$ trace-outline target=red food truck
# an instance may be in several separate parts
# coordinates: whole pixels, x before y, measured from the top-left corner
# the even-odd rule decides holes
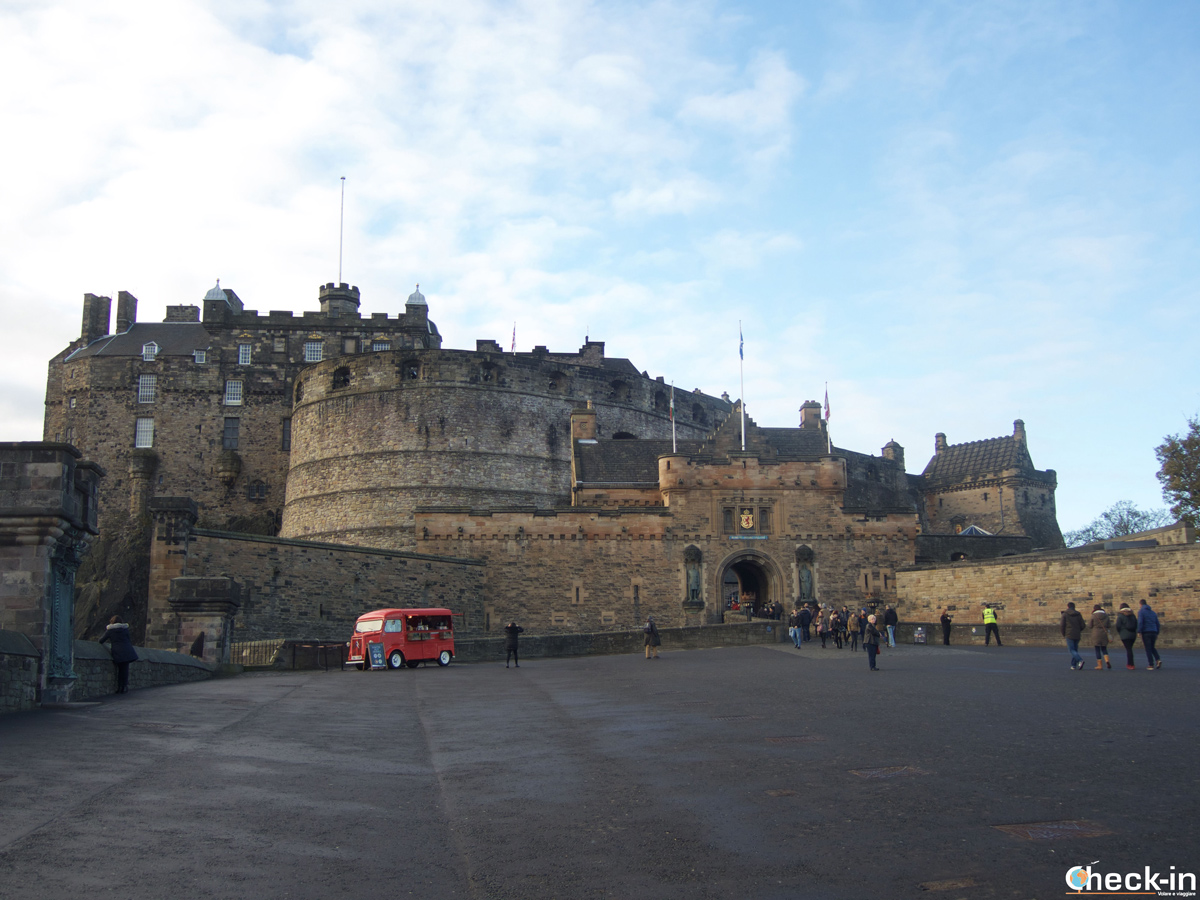
[[[383,609],[365,613],[358,618],[349,645],[348,662],[363,670],[383,667],[398,669],[404,666],[415,668],[422,662],[435,661],[442,666],[447,666],[455,655],[451,610],[444,608],[423,608],[419,609]]]

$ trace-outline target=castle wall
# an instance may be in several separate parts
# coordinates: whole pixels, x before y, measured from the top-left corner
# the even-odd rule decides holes
[[[936,621],[943,606],[957,613],[956,626],[981,620],[981,605],[986,602],[997,605],[1000,625],[1047,625],[1056,629],[1067,602],[1073,600],[1086,619],[1094,604],[1101,603],[1114,619],[1113,613],[1123,601],[1136,611],[1139,599],[1147,599],[1160,617],[1163,629],[1160,643],[1171,643],[1173,623],[1190,626],[1200,618],[1200,545],[1190,544],[1141,549],[1086,552],[1072,551],[1036,554],[985,561],[904,568],[897,572],[900,617],[912,621]]]
[[[172,576],[185,572],[189,578],[227,576],[238,584],[240,605],[233,619],[232,640],[297,639],[348,640],[358,615],[377,608],[443,606],[465,615],[455,626],[469,632],[481,627],[484,570],[477,560],[460,560],[199,529],[193,529],[184,541],[171,541],[161,534],[155,541],[151,564],[169,570],[151,594],[148,644],[166,649],[186,650],[188,641],[182,640],[179,617],[163,592],[169,590]]]
[[[1063,546],[1056,515],[1055,499],[1056,479],[1052,471],[1039,478],[1017,470],[991,474],[982,474],[960,483],[924,491],[924,506],[928,528],[933,533],[953,533],[955,517],[960,517],[964,525],[975,525],[994,534],[1028,535],[1036,547],[1054,549]]]
[[[637,374],[626,361],[576,360],[544,354],[516,356],[487,352],[441,350],[386,354],[333,361],[307,369],[297,381],[298,396],[292,420],[293,446],[282,535],[400,548],[413,546],[413,510],[420,505],[468,507],[556,506],[571,502],[569,412],[590,400],[600,412],[602,438],[622,433],[641,438],[670,438],[670,412],[662,407],[663,383]],[[676,422],[680,438],[699,438],[729,409],[725,401],[692,393],[686,422]]]

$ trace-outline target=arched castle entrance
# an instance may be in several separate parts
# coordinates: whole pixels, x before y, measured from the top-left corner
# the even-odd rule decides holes
[[[719,568],[718,594],[722,599],[722,609],[729,611],[732,597],[737,597],[743,615],[748,607],[757,615],[762,615],[776,599],[783,603],[785,599],[784,585],[778,568],[770,558],[755,550],[747,549],[732,554],[723,561]]]

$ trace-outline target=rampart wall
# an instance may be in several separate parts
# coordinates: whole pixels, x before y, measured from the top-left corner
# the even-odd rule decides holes
[[[1000,625],[1052,626],[1056,635],[1060,617],[1068,601],[1073,601],[1086,618],[1097,603],[1111,613],[1124,601],[1136,611],[1139,599],[1147,599],[1162,621],[1161,643],[1168,646],[1177,641],[1194,642],[1196,633],[1191,627],[1200,620],[1200,544],[1133,549],[1041,553],[983,561],[902,568],[897,572],[898,610],[903,621],[936,622],[943,606],[949,608],[957,626],[981,619],[981,605],[986,602],[997,606]],[[1172,625],[1189,626],[1172,635]]]
[[[169,649],[188,649],[179,642],[180,613],[172,607],[168,596],[172,577],[228,577],[238,584],[240,605],[233,619],[232,640],[237,641],[294,638],[347,641],[359,614],[383,607],[445,606],[465,615],[456,626],[468,632],[481,627],[484,569],[480,560],[459,559],[198,529],[189,532],[186,539],[172,538],[159,529],[151,554],[151,596],[148,641]]]

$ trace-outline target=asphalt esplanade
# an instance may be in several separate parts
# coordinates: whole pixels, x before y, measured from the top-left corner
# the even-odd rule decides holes
[[[0,717],[0,897],[243,898],[440,897],[489,898],[1038,898],[1064,896],[1068,868],[1091,863],[1105,872],[1200,871],[1199,652],[1167,650],[1161,671],[1127,671],[1120,651],[1111,670],[1070,672],[1065,649],[902,647],[884,652],[879,673],[869,673],[863,653],[773,645],[665,653],[654,662],[635,655],[528,661],[516,670],[494,663],[395,671],[270,673],[138,691],[93,706]]]

